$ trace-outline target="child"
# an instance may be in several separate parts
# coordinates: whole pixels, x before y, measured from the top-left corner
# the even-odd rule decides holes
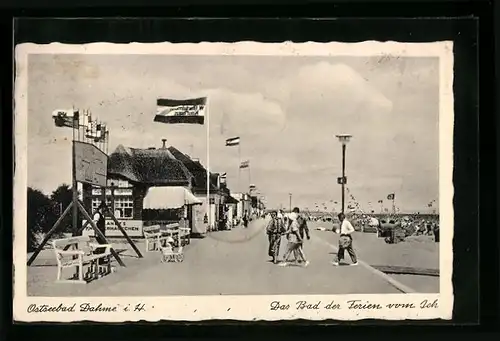
[[[161,247],[162,255],[162,262],[170,261],[172,258],[174,254],[173,249],[173,245],[174,241],[172,237],[168,237],[166,240],[166,245]]]

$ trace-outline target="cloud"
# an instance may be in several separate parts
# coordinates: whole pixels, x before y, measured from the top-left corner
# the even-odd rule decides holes
[[[226,137],[238,136],[242,137],[250,135],[267,135],[282,129],[286,120],[286,116],[281,107],[277,102],[266,99],[261,93],[240,93],[225,89],[214,89],[208,91],[210,104],[210,123],[211,137],[218,135]]]
[[[337,64],[325,62],[321,62],[313,65],[307,65],[300,68],[291,83],[288,108],[296,115],[306,115],[311,119],[325,116],[325,110],[333,119],[338,120],[347,116],[351,119],[373,119],[372,115],[386,113],[390,113],[392,109],[392,102],[381,93],[375,89],[360,75],[350,67],[344,64]]]
[[[251,171],[241,171],[240,185],[245,187],[250,180],[267,196],[270,206],[288,202],[287,192],[294,192],[294,203],[303,207],[340,197],[340,187],[335,183],[341,169],[341,147],[334,135],[341,133],[352,133],[353,139],[347,148],[347,170],[349,185],[361,201],[375,201],[389,192],[398,190],[398,199],[410,206],[424,204],[437,193],[438,136],[437,123],[439,98],[436,79],[437,61],[419,59],[391,60],[382,64],[359,58],[280,57],[132,56],[63,55],[30,57],[29,82],[29,183],[52,191],[61,181],[69,182],[70,162],[59,162],[67,159],[71,149],[59,138],[70,137],[71,131],[54,128],[50,114],[54,108],[78,107],[91,109],[93,113],[107,123],[111,130],[111,151],[118,143],[134,147],[160,146],[163,137],[168,143],[206,163],[207,125],[167,125],[153,122],[157,97],[182,98],[208,96],[210,121],[210,166],[213,171],[228,172],[228,184],[234,190],[238,182],[239,160],[251,160]],[[225,138],[241,136],[240,156],[237,148],[225,148]]]

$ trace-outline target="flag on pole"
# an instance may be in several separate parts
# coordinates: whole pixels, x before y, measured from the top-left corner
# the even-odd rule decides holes
[[[249,160],[248,160],[241,162],[239,169],[240,168],[248,168],[249,166]]]
[[[240,144],[240,137],[235,137],[227,139],[226,140],[226,146],[236,146]]]
[[[102,124],[98,123],[96,126],[96,140],[100,140],[102,136],[102,130],[101,132],[102,126]]]
[[[104,134],[104,138],[103,142],[105,142],[109,141],[109,130],[106,126],[105,128]]]
[[[101,123],[96,125],[96,131],[95,142],[103,142],[106,140],[107,134],[107,128],[105,124],[103,123]]]
[[[394,200],[395,198],[395,193],[392,193],[387,196],[387,200]]]
[[[90,113],[86,110],[83,111],[85,112],[83,112],[80,125],[84,127],[86,127],[88,126],[90,121],[91,121]]]
[[[79,127],[80,119],[80,115],[79,110],[74,110],[73,113],[73,128],[78,129]]]
[[[227,173],[225,172],[223,174],[222,172],[219,176],[220,178],[220,182],[222,183],[225,183],[227,178]]]
[[[86,114],[84,109],[82,112],[79,112],[78,119],[78,125],[79,129],[80,127],[84,127],[85,125],[85,120]]]
[[[197,98],[181,100],[169,99],[163,98],[157,99],[157,112],[154,118],[155,123],[156,122],[171,124],[204,124],[207,100],[206,96],[201,98]]]
[[[85,136],[86,137],[90,139],[95,139],[97,136],[97,121],[91,121],[87,127],[86,129]]]

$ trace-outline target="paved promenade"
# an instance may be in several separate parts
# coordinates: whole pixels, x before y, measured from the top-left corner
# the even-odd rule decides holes
[[[185,259],[183,263],[160,263],[160,253],[145,253],[145,259],[137,259],[129,249],[122,256],[128,268],[117,267],[117,272],[86,285],[62,284],[54,283],[56,267],[49,265],[52,253],[48,250],[44,251],[45,255],[35,262],[35,267],[28,268],[28,295],[67,296],[148,296],[193,295],[324,294],[345,294],[400,293],[397,287],[411,289],[417,292],[439,292],[439,278],[423,278],[419,276],[387,276],[376,271],[368,265],[394,265],[409,266],[417,261],[421,267],[437,268],[438,260],[436,249],[438,244],[412,245],[408,243],[388,245],[372,234],[355,233],[354,242],[361,261],[359,266],[332,266],[331,262],[335,254],[338,236],[330,231],[319,231],[314,229],[323,223],[311,223],[311,240],[305,242],[305,251],[311,263],[305,268],[296,266],[280,267],[271,263],[267,254],[267,237],[264,230],[265,220],[255,220],[246,228],[238,227],[230,231],[213,232],[204,239],[193,239],[191,244],[185,248]],[[281,255],[286,243],[283,238]],[[45,257],[48,261],[42,266]],[[143,243],[138,245],[143,249]]]

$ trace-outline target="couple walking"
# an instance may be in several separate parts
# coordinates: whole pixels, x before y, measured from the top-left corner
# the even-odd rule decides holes
[[[287,266],[289,263],[289,259],[293,254],[295,263],[300,263],[304,266],[308,266],[309,262],[306,257],[303,248],[303,241],[305,236],[309,240],[310,238],[309,231],[306,220],[298,213],[300,213],[299,208],[295,207],[286,220],[282,211],[278,213],[274,211],[271,214],[271,218],[266,229],[269,241],[269,247],[268,254],[272,259],[273,263],[283,266]],[[281,243],[281,239],[284,234],[287,239],[287,248],[283,258],[283,262],[279,264],[279,252]]]

